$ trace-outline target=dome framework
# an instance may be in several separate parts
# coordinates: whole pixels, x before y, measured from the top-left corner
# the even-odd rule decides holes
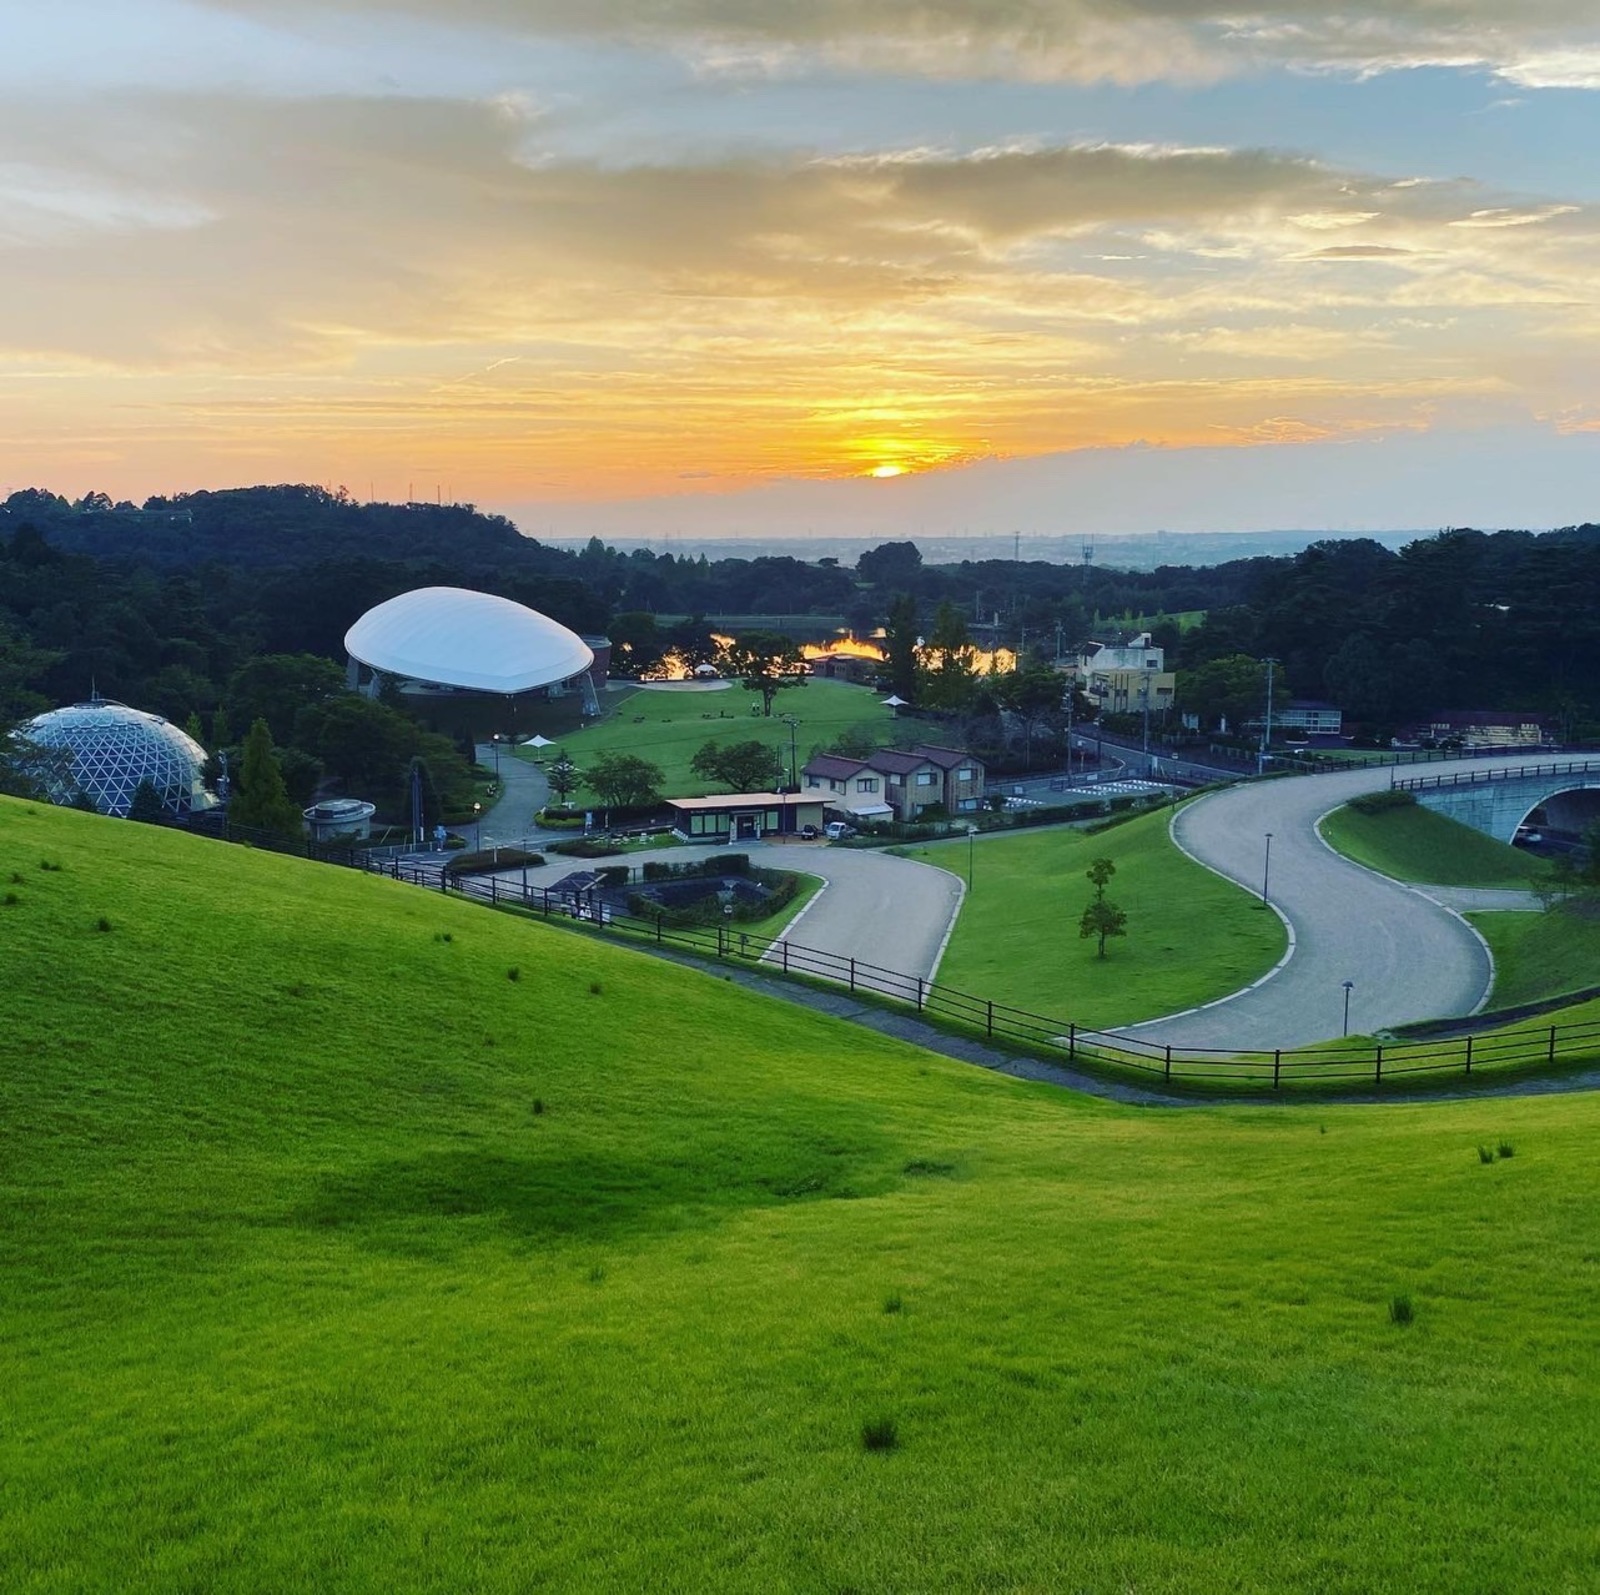
[[[208,754],[192,737],[160,716],[99,697],[39,715],[19,728],[18,736],[49,754],[34,769],[51,802],[64,806],[86,798],[100,814],[127,818],[140,784],[148,782],[168,812],[177,816],[214,807],[216,798],[204,788],[202,771]]]

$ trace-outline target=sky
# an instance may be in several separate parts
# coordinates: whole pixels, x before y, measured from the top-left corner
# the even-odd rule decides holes
[[[124,497],[261,482],[312,481],[383,499],[444,497],[507,512],[534,535],[888,535],[1563,525],[1600,515],[1600,6],[1583,0],[572,0],[0,0],[0,491],[31,485]]]

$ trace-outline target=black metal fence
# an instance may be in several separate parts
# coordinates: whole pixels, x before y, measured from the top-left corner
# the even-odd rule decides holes
[[[1531,778],[1563,777],[1577,775],[1600,778],[1600,755],[1555,762],[1546,762],[1502,769],[1457,771],[1444,775],[1399,778],[1391,777],[1391,789],[1411,791],[1438,790]]]
[[[962,1032],[1089,1068],[1111,1068],[1197,1088],[1381,1085],[1405,1076],[1457,1074],[1467,1078],[1488,1069],[1535,1068],[1600,1056],[1600,1021],[1454,1038],[1269,1051],[1187,1048],[1106,1032],[983,998],[940,983],[781,938],[748,933],[732,923],[705,928],[675,927],[664,920],[619,912],[592,891],[561,892],[497,878],[450,879],[441,872],[374,861],[376,872],[495,906],[573,922],[622,937],[785,976],[826,981],[860,997],[901,1007]]]

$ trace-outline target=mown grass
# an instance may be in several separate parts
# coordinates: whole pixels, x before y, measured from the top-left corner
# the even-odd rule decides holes
[[[1495,979],[1491,1002],[1497,1008],[1539,1001],[1600,985],[1600,911],[1592,904],[1568,903],[1544,912],[1476,913],[1466,916],[1489,944],[1495,960]]]
[[[622,696],[607,694],[605,719],[560,739],[559,749],[544,749],[546,760],[564,750],[583,772],[586,762],[604,754],[625,753],[644,757],[663,769],[663,796],[698,795],[717,788],[690,772],[690,762],[708,740],[723,744],[760,740],[780,754],[786,772],[791,758],[790,728],[778,717],[790,713],[799,721],[794,740],[802,767],[814,748],[830,744],[848,729],[864,727],[886,742],[893,719],[874,690],[825,679],[809,679],[804,686],[779,692],[771,719],[760,714],[761,697],[734,684],[722,691],[680,692],[640,689]],[[519,750],[519,756],[531,757],[531,750]]]
[[[1535,856],[1502,843],[1466,825],[1418,805],[1364,815],[1345,805],[1324,818],[1319,828],[1325,840],[1340,853],[1372,869],[1399,880],[1436,885],[1489,888],[1524,888],[1547,872],[1547,866]]]
[[[1271,969],[1286,948],[1285,934],[1276,916],[1259,909],[1250,895],[1187,859],[1169,839],[1170,812],[1163,809],[1095,836],[1069,829],[1044,829],[978,839],[971,853],[974,877],[938,975],[944,984],[1034,1012],[1094,1027],[1108,1027],[1156,1017],[1235,991]],[[1096,941],[1079,937],[1079,918],[1094,892],[1084,873],[1098,857],[1110,857],[1118,867],[1106,895],[1128,912],[1127,934],[1108,942],[1106,959],[1098,958]],[[966,874],[967,841],[910,849],[909,854]]]
[[[0,917],[0,1389],[0,1585],[9,1591],[1036,1590],[1581,1590],[1600,1579],[1591,1507],[1600,1481],[1592,1339],[1598,1102],[1590,1096],[1408,1107],[1137,1112],[976,1071],[668,965],[375,878],[0,799],[0,873],[22,875]],[[1476,1148],[1504,1143],[1517,1154],[1484,1166]]]

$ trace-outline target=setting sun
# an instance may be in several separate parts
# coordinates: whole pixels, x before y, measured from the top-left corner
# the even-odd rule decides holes
[[[890,463],[877,466],[870,472],[871,476],[877,478],[891,478],[906,474],[906,466]]]

